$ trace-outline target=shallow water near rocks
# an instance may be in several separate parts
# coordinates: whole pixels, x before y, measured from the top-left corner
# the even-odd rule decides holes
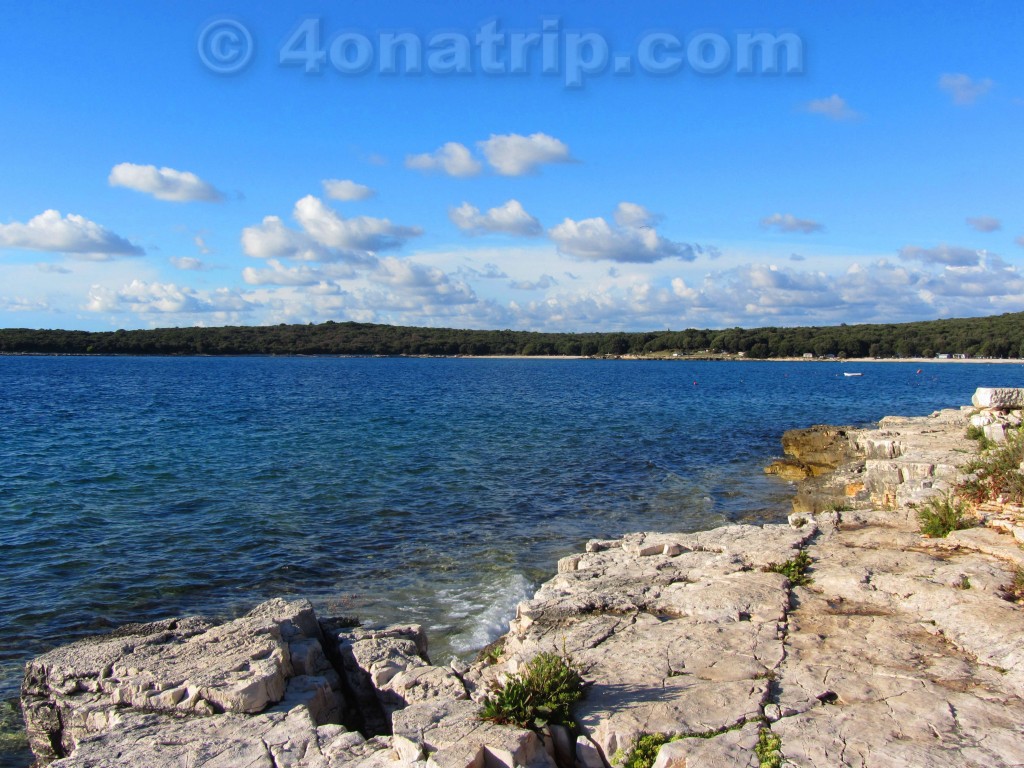
[[[505,630],[515,605],[554,572],[557,559],[580,548],[589,537],[614,537],[634,530],[695,530],[737,521],[783,520],[793,488],[761,470],[779,451],[782,431],[815,423],[865,424],[889,414],[918,415],[967,403],[977,386],[1024,386],[1024,366],[968,364],[723,363],[460,359],[2,357],[0,372],[0,700],[17,695],[23,661],[46,649],[126,622],[189,614],[231,618],[272,596],[307,596],[322,614],[356,615],[365,621],[421,622],[429,633],[435,662],[480,648]]]

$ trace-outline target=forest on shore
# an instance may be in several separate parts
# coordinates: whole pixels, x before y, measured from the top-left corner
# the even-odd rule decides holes
[[[0,329],[0,354],[193,355],[347,355],[370,356],[422,355],[591,356],[741,355],[756,359],[814,356],[893,358],[947,355],[974,358],[1024,358],[1024,313],[1008,313],[995,316],[887,324],[863,324],[830,326],[668,330],[644,332],[569,333],[412,327],[335,321],[304,325],[197,327],[99,332],[64,330]]]

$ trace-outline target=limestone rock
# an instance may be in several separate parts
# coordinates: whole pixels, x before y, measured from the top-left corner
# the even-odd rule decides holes
[[[972,397],[972,404],[978,408],[986,408],[1002,410],[1024,409],[1024,388],[978,388]]]

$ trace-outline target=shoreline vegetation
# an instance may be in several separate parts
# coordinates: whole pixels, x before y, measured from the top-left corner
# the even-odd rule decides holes
[[[679,331],[565,333],[413,327],[335,321],[304,325],[196,327],[95,332],[67,330],[0,328],[0,354],[178,356],[362,356],[565,358],[602,358],[656,360],[820,360],[867,361],[884,360],[908,362],[1021,360],[1024,356],[1024,313],[1008,313],[997,316],[939,320],[897,324],[870,324],[804,327],[702,330],[692,328]]]

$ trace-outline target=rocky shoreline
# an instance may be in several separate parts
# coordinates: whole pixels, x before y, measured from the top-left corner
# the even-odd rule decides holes
[[[270,600],[240,619],[216,626],[196,617],[138,625],[51,651],[27,664],[22,700],[29,739],[38,763],[70,768],[245,766],[273,768],[393,767],[486,768],[501,766],[600,768],[620,764],[643,734],[664,736],[655,766],[1008,766],[1024,764],[1024,613],[1004,592],[1024,563],[1022,510],[1000,503],[978,509],[981,525],[932,540],[919,534],[915,506],[951,489],[979,448],[965,436],[971,425],[996,442],[1021,421],[1024,390],[978,390],[973,405],[920,418],[887,417],[874,429],[815,428],[787,434],[787,459],[772,470],[801,481],[788,525],[731,526],[690,534],[635,533],[613,541],[589,541],[585,551],[560,560],[557,575],[520,607],[507,635],[474,664],[432,665],[425,636],[418,626],[363,627],[342,619],[318,618],[307,601]],[[527,730],[480,720],[481,698],[542,651],[568,655],[584,671],[589,689],[574,711],[575,725]],[[805,578],[782,565],[809,557]]]

